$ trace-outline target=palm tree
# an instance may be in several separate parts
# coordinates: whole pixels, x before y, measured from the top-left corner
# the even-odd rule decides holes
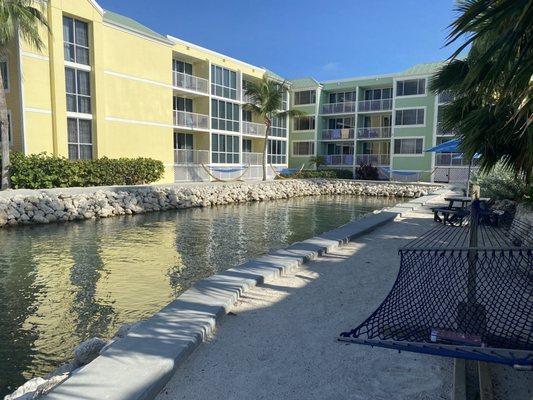
[[[42,25],[48,29],[47,21],[43,11],[44,3],[41,3],[41,10],[35,6],[40,3],[32,0],[0,0],[0,55],[5,55],[1,52],[7,52],[7,45],[19,35],[23,39],[29,44],[39,51],[44,48],[44,44],[39,33],[39,29]],[[9,168],[10,164],[9,153],[9,132],[7,112],[7,105],[2,74],[0,74],[0,124],[1,138],[0,142],[2,149],[1,160],[2,160],[1,183],[1,189],[5,189],[9,188]]]
[[[263,159],[262,163],[263,169],[263,181],[267,180],[267,171],[266,158],[268,140],[271,130],[272,121],[274,117],[283,117],[288,116],[292,117],[306,115],[302,111],[296,110],[288,110],[282,111],[283,90],[287,87],[286,82],[279,83],[272,80],[265,74],[259,82],[250,82],[246,88],[245,93],[252,101],[244,105],[244,109],[251,111],[259,116],[263,121],[266,127],[263,148]]]
[[[461,142],[462,149],[467,157],[471,158],[476,152],[481,153],[480,166],[483,171],[490,171],[499,161],[530,183],[533,169],[533,133],[530,125],[533,120],[533,23],[533,0],[460,0],[456,10],[462,14],[450,25],[451,31],[446,46],[463,39],[463,44],[454,52],[447,63],[438,71],[432,82],[432,89],[438,93],[449,92],[455,99],[443,109],[443,129],[455,131]],[[457,58],[467,46],[471,46],[467,56],[461,60]]]

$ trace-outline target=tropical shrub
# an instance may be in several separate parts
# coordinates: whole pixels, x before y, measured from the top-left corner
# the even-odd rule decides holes
[[[147,158],[127,158],[111,159],[104,157],[93,160],[72,160],[44,153],[28,155],[20,153],[12,153],[10,170],[12,187],[16,189],[20,188],[35,189],[61,187],[75,187],[125,185],[135,185],[151,183],[161,179],[164,173],[164,164],[158,160]]]
[[[505,199],[518,200],[523,198],[531,191],[531,187],[528,187],[524,180],[516,176],[515,171],[499,162],[489,173],[480,172],[475,174],[472,180],[473,183],[480,186],[480,193],[482,197],[488,197],[497,200]]]
[[[370,164],[360,164],[356,169],[355,171],[356,179],[367,180],[377,180],[379,179],[379,175],[378,168],[373,166]]]

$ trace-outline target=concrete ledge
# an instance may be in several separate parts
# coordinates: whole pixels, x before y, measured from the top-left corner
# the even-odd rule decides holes
[[[396,207],[369,215],[307,240],[295,243],[284,249],[275,251],[197,282],[179,297],[154,315],[132,329],[126,337],[111,344],[91,363],[81,368],[44,398],[48,400],[144,400],[154,398],[170,379],[175,370],[206,337],[213,332],[220,319],[247,289],[293,271],[305,263],[347,242],[395,219],[399,214],[420,207],[421,203],[413,203],[406,207]]]

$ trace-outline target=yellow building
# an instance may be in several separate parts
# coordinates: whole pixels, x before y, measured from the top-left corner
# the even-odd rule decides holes
[[[149,157],[163,161],[166,167],[164,182],[209,179],[201,164],[210,165],[211,173],[225,178],[240,174],[244,165],[250,165],[245,178],[259,178],[261,171],[264,125],[242,107],[246,101],[243,88],[250,81],[259,79],[265,74],[281,82],[280,78],[266,70],[170,36],[163,36],[129,18],[103,9],[93,0],[49,0],[45,11],[50,25],[50,34],[43,29],[42,34],[46,46],[43,52],[38,52],[22,40],[10,44],[7,57],[0,60],[1,71],[6,77],[7,101],[13,150],[28,154],[44,152],[74,159],[104,157]],[[269,142],[268,161],[275,165],[287,167],[288,118],[277,118]],[[284,105],[289,105],[287,92]]]

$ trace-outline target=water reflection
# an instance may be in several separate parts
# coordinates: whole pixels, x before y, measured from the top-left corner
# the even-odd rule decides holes
[[[93,335],[111,337],[121,324],[148,317],[181,293],[197,280],[293,242],[305,239],[335,227],[372,210],[391,203],[385,199],[369,199],[339,196],[306,198],[157,213],[100,220],[0,230],[0,361],[0,396],[27,378],[46,373],[68,358],[76,344]]]

